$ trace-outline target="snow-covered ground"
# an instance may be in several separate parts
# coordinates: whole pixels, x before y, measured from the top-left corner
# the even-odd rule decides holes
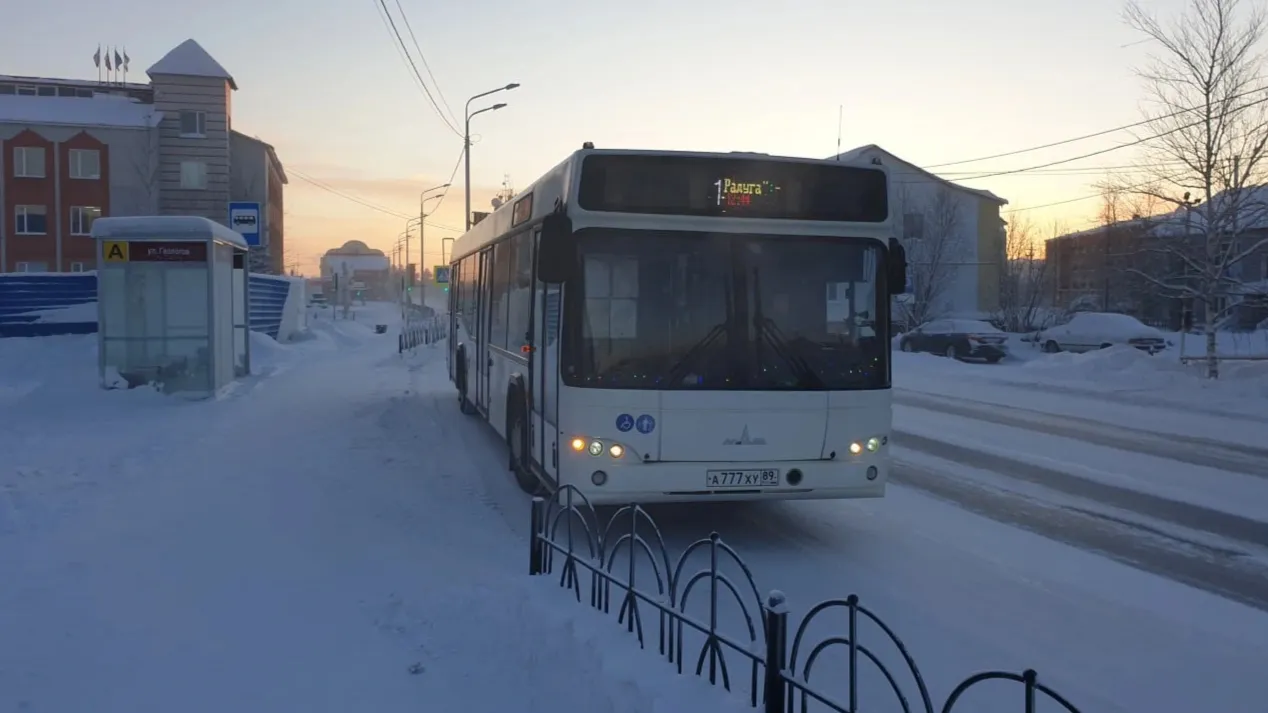
[[[748,706],[640,649],[619,624],[573,601],[551,578],[527,578],[528,504],[506,470],[504,449],[486,426],[458,412],[441,351],[399,358],[394,334],[372,335],[373,322],[399,321],[399,307],[371,304],[356,321],[314,320],[312,339],[284,346],[257,336],[252,351],[260,373],[220,400],[191,404],[144,392],[102,392],[95,387],[93,338],[0,340],[0,412],[24,414],[0,434],[0,711],[465,710],[500,711],[748,710]],[[1063,377],[1027,377],[1032,365],[971,366],[923,355],[895,355],[895,484],[877,501],[662,507],[652,509],[673,551],[715,529],[746,558],[761,591],[784,590],[796,619],[818,600],[855,593],[904,639],[937,701],[973,671],[1031,668],[1087,713],[1204,710],[1252,713],[1262,710],[1268,666],[1267,458],[1257,454],[1265,424],[1213,414],[1235,395],[1202,385],[1108,392],[1129,379],[1079,376],[1085,362],[1119,357],[1109,351],[1074,359]],[[979,689],[955,710],[1002,713],[1022,710],[1020,690],[1004,685]],[[873,673],[865,675],[860,709],[898,710]],[[837,694],[846,661],[838,652],[818,664],[816,679]],[[1166,399],[1180,408],[1134,403],[1132,395]],[[861,643],[877,645],[876,631],[863,631]]]
[[[443,352],[425,350],[409,360],[396,356],[396,335],[373,335],[373,322],[396,322],[392,306],[369,305],[356,321],[315,321],[313,340],[282,346],[256,335],[255,355],[263,373],[221,400],[190,404],[145,392],[98,391],[93,337],[0,341],[0,413],[0,591],[0,710],[37,712],[260,711],[706,711],[741,710],[738,703],[640,653],[614,624],[562,597],[548,580],[526,578],[526,550],[507,523],[527,519],[526,505],[499,513],[469,455],[434,435],[457,411],[438,409],[431,395],[442,388]]]

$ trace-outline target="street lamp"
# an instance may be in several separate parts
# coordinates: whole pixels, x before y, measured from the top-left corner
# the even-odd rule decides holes
[[[452,184],[448,183],[443,184],[426,189],[420,192],[420,211],[417,219],[420,231],[420,249],[419,253],[420,267],[419,271],[420,277],[420,301],[422,307],[426,308],[426,281],[421,279],[424,272],[425,259],[425,220],[427,216],[424,208],[427,201],[442,199],[444,194],[428,196],[426,194],[441,190],[446,189]]]
[[[517,83],[511,83],[504,86],[475,95],[468,99],[464,108],[464,149],[465,171],[464,177],[465,183],[465,230],[471,229],[470,173],[470,152],[471,148],[470,133],[470,122],[473,117],[481,113],[500,109],[506,107],[505,102],[471,113],[470,106],[474,100],[503,91],[509,91],[517,88],[521,85]]]

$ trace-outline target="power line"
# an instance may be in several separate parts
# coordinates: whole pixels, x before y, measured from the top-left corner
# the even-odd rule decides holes
[[[423,79],[418,67],[408,49],[384,0],[377,0],[377,6],[382,9],[398,46],[404,50],[406,60],[430,104],[447,128],[461,138],[462,134],[445,115]]]
[[[372,210],[403,220],[413,220],[414,216],[398,212],[345,192],[295,170],[288,166],[287,171],[288,175],[293,175],[317,188]],[[427,226],[443,230],[460,233],[465,231],[454,227],[437,223],[427,222]]]
[[[961,178],[961,180],[974,180],[1028,172],[1039,169],[1070,163],[1105,154],[1141,144],[1200,125],[1205,122],[1204,118],[1153,135],[1140,138],[1133,141],[1065,159],[1058,160],[1023,168],[975,175]],[[1261,104],[1268,103],[1268,96],[1246,104],[1238,109],[1239,111]]]
[[[462,164],[462,161],[466,153],[466,146],[460,152],[457,160],[446,183],[449,184],[442,193],[432,213],[438,210],[451,189],[454,180],[458,171]],[[459,232],[466,232],[464,231],[456,231]]]
[[[1092,194],[1033,206],[1022,207],[1008,210],[1004,212],[1009,214],[1041,209],[1104,197],[1104,191]],[[1129,191],[1151,185],[1156,181],[1151,180],[1123,187],[1122,190]],[[1177,174],[1163,177],[1161,180],[1168,180],[1176,178]]]
[[[395,0],[395,4],[418,54],[418,56],[432,83],[441,102],[456,125],[458,123],[456,117],[452,109],[449,105],[427,61],[410,23],[408,17],[401,4],[400,0]]]
[[[977,158],[949,162],[927,166],[930,169],[972,163],[1024,154],[1078,142],[1136,128],[1171,118],[1201,110],[1201,107],[1192,107],[1173,112],[1169,114],[1079,136],[1045,144]],[[1266,91],[1268,87],[1262,87],[1227,98],[1234,100],[1260,93]],[[1261,102],[1257,101],[1247,105],[1252,106]]]

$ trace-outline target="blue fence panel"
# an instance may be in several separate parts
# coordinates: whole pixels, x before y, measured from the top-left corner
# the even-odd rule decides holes
[[[0,275],[0,337],[27,337],[95,333],[97,329],[95,306],[97,298],[96,273],[50,274],[7,273]]]
[[[266,334],[274,339],[278,339],[285,305],[293,283],[287,279],[269,275],[253,274],[249,276],[250,309],[249,320],[251,330]]]
[[[97,320],[95,308],[97,300],[97,281],[95,273],[54,274],[2,273],[0,277],[0,337],[30,337],[97,333]],[[253,274],[249,276],[250,311],[249,322],[251,330],[261,332],[277,340],[287,299],[296,282],[277,276]]]

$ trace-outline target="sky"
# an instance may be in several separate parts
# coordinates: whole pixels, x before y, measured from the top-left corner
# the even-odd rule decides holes
[[[513,187],[523,188],[588,140],[600,147],[757,151],[780,155],[826,157],[842,150],[873,143],[947,178],[1006,197],[1005,219],[1023,217],[1041,229],[1086,227],[1099,209],[1094,184],[1109,168],[1129,163],[1131,148],[1028,173],[972,178],[1071,158],[1132,140],[1128,132],[1004,158],[940,166],[1068,139],[1140,120],[1141,82],[1134,71],[1145,63],[1150,46],[1122,22],[1122,4],[1113,0],[1019,3],[1014,0],[894,0],[877,4],[825,0],[696,2],[653,0],[631,3],[576,0],[430,2],[383,0],[411,51],[415,48],[399,12],[403,9],[427,63],[417,66],[439,104],[461,118],[467,97],[516,81],[521,87],[472,104],[507,102],[507,107],[472,120],[472,208],[485,209],[507,175]],[[378,0],[221,0],[210,4],[174,0],[19,0],[5,11],[6,25],[51,30],[8,33],[0,47],[0,73],[95,79],[92,57],[99,43],[125,47],[132,60],[129,81],[145,81],[144,70],[185,39],[194,38],[236,78],[233,128],[274,144],[291,177],[286,196],[287,261],[313,274],[319,254],[352,238],[389,251],[417,209],[420,190],[455,180],[427,223],[428,263],[439,261],[440,238],[456,236],[463,222],[461,139],[432,108],[389,29]],[[1166,16],[1183,9],[1184,0],[1153,0],[1145,5]]]

